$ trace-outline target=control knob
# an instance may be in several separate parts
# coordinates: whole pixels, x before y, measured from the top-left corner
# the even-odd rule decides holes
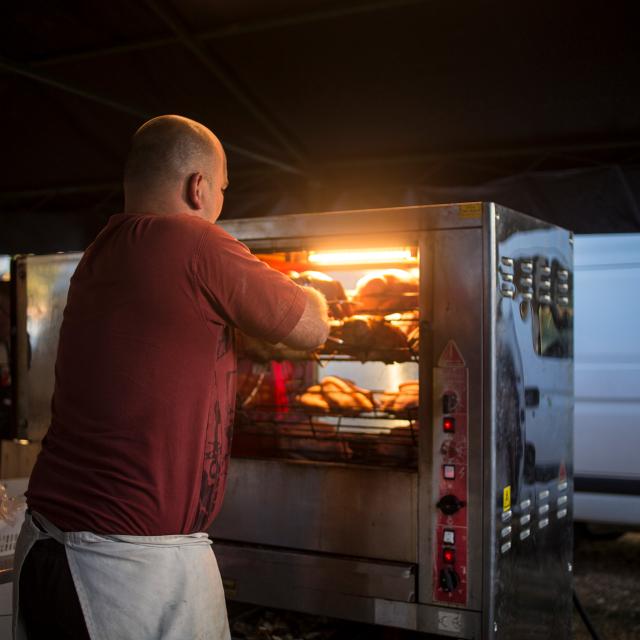
[[[440,450],[441,454],[446,457],[451,458],[455,458],[458,452],[455,443],[451,440],[445,440],[442,444]]]
[[[465,502],[460,500],[455,496],[451,494],[447,494],[440,499],[436,505],[445,515],[453,515],[463,507],[465,506]]]
[[[443,591],[448,592],[452,592],[456,590],[459,584],[459,577],[455,570],[451,568],[445,568],[440,570],[440,585]]]

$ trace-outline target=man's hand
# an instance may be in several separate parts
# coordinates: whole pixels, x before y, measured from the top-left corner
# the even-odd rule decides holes
[[[303,287],[306,297],[306,303],[304,311],[297,324],[288,336],[281,341],[289,347],[302,350],[311,350],[323,345],[329,335],[328,312],[327,303],[325,297],[315,289],[308,287]]]

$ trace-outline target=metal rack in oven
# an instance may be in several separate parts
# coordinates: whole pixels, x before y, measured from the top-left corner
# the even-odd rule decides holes
[[[236,423],[235,455],[251,455],[285,459],[395,467],[411,469],[417,468],[418,427],[416,409],[393,415],[376,411],[366,414],[349,415],[345,413],[312,413],[294,405],[284,414],[281,407],[273,406],[269,407],[259,406],[251,410],[240,410]],[[251,439],[259,443],[251,448]]]
[[[417,469],[418,427],[417,394],[413,406],[400,409],[389,406],[382,408],[378,400],[388,395],[384,389],[367,389],[372,406],[368,409],[331,407],[320,410],[299,403],[312,369],[316,384],[327,365],[349,362],[359,363],[364,367],[374,362],[390,365],[419,362],[418,331],[412,341],[407,337],[419,326],[418,307],[405,305],[399,309],[387,306],[384,312],[371,308],[358,308],[357,315],[395,328],[402,327],[404,345],[392,348],[376,346],[375,341],[355,342],[339,338],[345,322],[350,321],[350,316],[332,319],[331,335],[324,346],[311,353],[297,352],[282,346],[263,353],[243,353],[242,345],[247,341],[240,338],[241,372],[243,360],[252,362],[254,376],[240,375],[233,453],[235,457],[253,457],[394,467]],[[271,383],[269,368],[273,361],[295,363],[303,368],[308,362],[306,381],[300,377],[287,380],[289,391],[277,405],[255,401],[261,388]],[[351,300],[328,299],[329,309],[336,308],[337,304],[353,304]],[[315,394],[320,401],[323,393],[319,388]]]

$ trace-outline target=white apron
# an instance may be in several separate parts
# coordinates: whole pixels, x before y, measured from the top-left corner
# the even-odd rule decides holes
[[[99,535],[88,532],[63,532],[37,513],[33,514],[44,532],[34,524],[31,514],[27,513],[16,545],[13,590],[13,640],[27,640],[24,624],[19,615],[19,582],[22,565],[30,549],[40,539],[53,538],[65,546],[67,558],[90,638],[96,640],[231,640],[220,572],[207,534],[152,536]]]

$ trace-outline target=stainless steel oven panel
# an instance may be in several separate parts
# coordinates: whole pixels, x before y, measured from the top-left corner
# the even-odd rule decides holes
[[[233,458],[231,462],[223,509],[210,530],[212,538],[219,539],[392,561],[415,563],[417,542],[417,474],[409,471],[335,464]]]
[[[366,246],[373,241],[377,247],[397,238],[405,238],[407,242],[415,241],[417,234],[422,231],[436,229],[475,227],[481,226],[480,203],[416,206],[384,209],[302,214],[233,220],[223,220],[218,223],[227,231],[251,247],[272,249],[289,244],[294,240],[303,238],[311,241],[312,248],[320,243],[335,248],[343,246]]]
[[[433,548],[432,513],[437,499],[432,492],[433,484],[433,385],[423,381],[430,381],[433,374],[434,358],[434,331],[436,267],[435,260],[435,233],[424,233],[420,239],[420,294],[419,299],[420,329],[419,378],[421,383],[419,387],[419,408],[418,471],[419,475],[417,512],[418,516],[418,600],[423,603],[428,599],[431,587],[431,577],[433,570]]]
[[[345,596],[357,596],[388,599],[403,602],[413,602],[415,598],[416,577],[414,564],[381,562],[291,551],[250,547],[214,540],[214,550],[221,572],[227,596],[242,601],[254,601],[268,584],[275,589],[290,590],[307,589],[318,592],[334,592]]]
[[[54,383],[54,370],[60,327],[66,302],[70,279],[81,257],[80,252],[41,256],[21,256],[14,259],[12,286],[14,290],[14,307],[12,315],[14,324],[15,346],[13,365],[16,372],[14,378],[16,405],[15,417],[17,437],[38,441],[44,437],[49,426],[51,416],[50,409]]]
[[[227,598],[245,602],[258,602],[265,606],[275,607],[436,634],[440,636],[470,639],[480,639],[481,617],[479,613],[413,603],[416,578],[414,565],[398,563],[375,562],[280,550],[255,548],[215,540],[213,547],[220,569]]]
[[[483,268],[482,231],[478,229],[440,230],[430,234],[433,266],[432,285],[427,279],[424,285],[434,287],[430,297],[432,324],[432,357],[424,355],[425,364],[421,379],[421,387],[433,386],[434,369],[440,355],[450,340],[454,340],[468,368],[468,450],[467,513],[467,608],[480,610],[482,602],[483,542],[482,515],[482,427],[483,386],[482,369],[483,291],[482,280]],[[435,549],[434,531],[438,497],[436,493],[442,469],[439,449],[441,436],[442,410],[441,393],[436,392],[430,403],[432,419],[425,424],[434,426],[427,430],[431,445],[421,440],[420,460],[419,593],[421,602],[433,603],[433,565]]]
[[[492,355],[488,370],[490,407],[485,442],[486,461],[485,522],[486,543],[484,620],[486,637],[514,640],[524,638],[571,638],[572,482],[573,469],[572,454],[573,368],[572,347],[572,245],[570,233],[496,205],[490,215],[486,244],[491,265],[486,272],[486,285],[491,303],[489,342]],[[544,354],[537,345],[535,317],[554,317],[548,334],[553,337],[552,348]],[[530,277],[533,292],[531,301],[522,294]],[[565,328],[557,332],[556,323]],[[508,487],[509,501],[504,495]],[[513,292],[504,294],[505,287]],[[504,277],[512,273],[513,280]]]

